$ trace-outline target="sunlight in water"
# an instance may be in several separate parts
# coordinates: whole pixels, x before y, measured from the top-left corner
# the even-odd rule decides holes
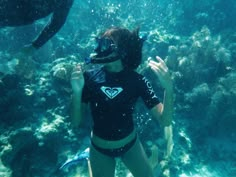
[[[222,177],[213,171],[213,173],[209,168],[208,170],[207,166],[202,166],[202,167],[196,170],[197,171],[199,172],[195,173],[191,173],[190,171],[190,174],[184,174],[184,173],[179,176],[180,177]]]
[[[181,158],[181,162],[184,164],[189,164],[190,163],[190,159],[189,154],[183,154]]]
[[[186,133],[185,134],[184,130],[181,130],[179,133],[179,135],[185,139],[189,148],[193,147],[192,146],[191,140],[190,139]]]

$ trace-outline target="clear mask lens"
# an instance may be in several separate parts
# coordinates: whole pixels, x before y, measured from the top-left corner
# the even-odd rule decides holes
[[[109,38],[97,38],[96,41],[97,41],[97,45],[95,49],[95,52],[100,56],[107,56],[114,52],[116,49],[117,48],[113,41],[114,40],[112,40]]]

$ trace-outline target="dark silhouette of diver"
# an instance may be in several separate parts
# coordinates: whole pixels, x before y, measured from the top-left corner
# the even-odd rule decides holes
[[[35,21],[45,17],[51,14],[52,15],[49,21],[40,33],[33,42],[29,45],[27,45],[28,51],[37,49],[41,47],[52,37],[57,33],[64,24],[74,0],[0,0],[0,28],[9,26],[10,27],[14,27],[32,24]]]

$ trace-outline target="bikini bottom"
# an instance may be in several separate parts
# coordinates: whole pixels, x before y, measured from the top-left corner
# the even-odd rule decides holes
[[[135,143],[137,139],[137,134],[134,139],[122,147],[114,149],[107,149],[96,146],[93,142],[91,142],[92,146],[98,151],[103,154],[111,157],[120,157],[124,155]]]

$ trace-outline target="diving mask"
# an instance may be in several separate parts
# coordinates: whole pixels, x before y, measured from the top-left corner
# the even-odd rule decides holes
[[[115,61],[119,59],[120,58],[118,54],[118,48],[112,39],[105,37],[101,38],[96,38],[96,42],[97,44],[94,50],[96,52],[94,53],[93,53],[91,57],[85,59],[85,63],[87,64],[92,63],[107,63]]]
[[[87,64],[91,63],[96,64],[108,63],[113,62],[120,59],[124,58],[126,54],[125,52],[121,52],[118,48],[117,46],[111,38],[105,37],[101,37],[103,38],[96,38],[96,42],[97,44],[94,50],[95,54],[94,52],[90,57],[86,58],[85,59],[85,63]],[[147,34],[144,33],[139,36],[139,38],[142,43],[147,40]]]

